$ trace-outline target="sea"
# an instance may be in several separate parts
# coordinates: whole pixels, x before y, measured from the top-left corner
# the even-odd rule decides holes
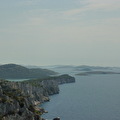
[[[62,120],[120,120],[120,74],[106,74],[104,75],[100,74],[102,75],[98,75],[80,76],[74,75],[76,82],[62,85],[58,86],[60,87],[60,93],[52,96],[50,96],[50,102],[43,103],[41,107],[43,107],[49,113],[44,114],[42,117],[46,119],[51,120],[56,117],[60,117],[61,119]]]

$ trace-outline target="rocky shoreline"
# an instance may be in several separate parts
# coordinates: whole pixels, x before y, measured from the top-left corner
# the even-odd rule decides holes
[[[68,75],[62,75],[60,76],[55,77],[51,77],[44,79],[37,79],[21,82],[12,82],[4,80],[0,80],[0,120],[43,120],[45,119],[41,118],[41,115],[46,112],[44,109],[39,107],[38,104],[40,104],[44,102],[49,101],[49,95],[58,94],[59,92],[59,84],[61,84],[75,82],[75,78]]]

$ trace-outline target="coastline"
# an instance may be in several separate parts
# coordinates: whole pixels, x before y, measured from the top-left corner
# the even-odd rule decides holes
[[[28,119],[27,117],[31,117],[31,119],[29,120],[42,120],[41,116],[42,114],[48,112],[41,108],[37,106],[42,103],[50,100],[49,97],[49,95],[58,94],[59,92],[59,84],[63,84],[73,82],[75,82],[75,78],[68,75],[62,75],[60,76],[47,78],[42,80],[43,79],[37,79],[21,82],[13,82],[2,80],[0,81],[1,91],[1,95],[6,97],[5,101],[1,100],[1,104],[3,107],[3,111],[0,111],[1,116],[1,120],[23,120],[27,118]],[[7,111],[8,105],[10,105],[9,112]],[[13,91],[16,91],[16,93],[11,92]],[[13,102],[8,102],[10,100]],[[13,109],[10,109],[14,107],[14,111]],[[7,90],[6,88],[7,86]]]

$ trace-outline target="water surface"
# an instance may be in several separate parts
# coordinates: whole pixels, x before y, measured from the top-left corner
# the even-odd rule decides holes
[[[120,120],[120,75],[94,75],[90,76],[76,76],[76,83],[72,83],[68,84],[60,85],[60,94],[55,95],[51,96],[51,101],[44,104],[43,103],[43,107],[50,112],[46,114],[42,117],[49,119],[47,118],[51,119],[58,116],[62,119],[60,120]]]

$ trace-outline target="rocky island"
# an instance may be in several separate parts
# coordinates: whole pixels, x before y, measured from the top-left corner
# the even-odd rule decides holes
[[[47,112],[44,109],[39,107],[38,105],[42,103],[50,100],[49,97],[49,95],[58,94],[59,92],[59,84],[75,82],[75,78],[68,75],[63,75],[54,77],[49,77],[42,79],[37,79],[29,80],[22,82],[12,82],[4,80],[0,80],[0,120],[45,120],[40,116],[45,112]]]
[[[111,74],[120,74],[119,72],[106,71],[90,71],[88,72],[82,72],[75,75],[77,75],[81,76],[94,75],[98,75]]]

